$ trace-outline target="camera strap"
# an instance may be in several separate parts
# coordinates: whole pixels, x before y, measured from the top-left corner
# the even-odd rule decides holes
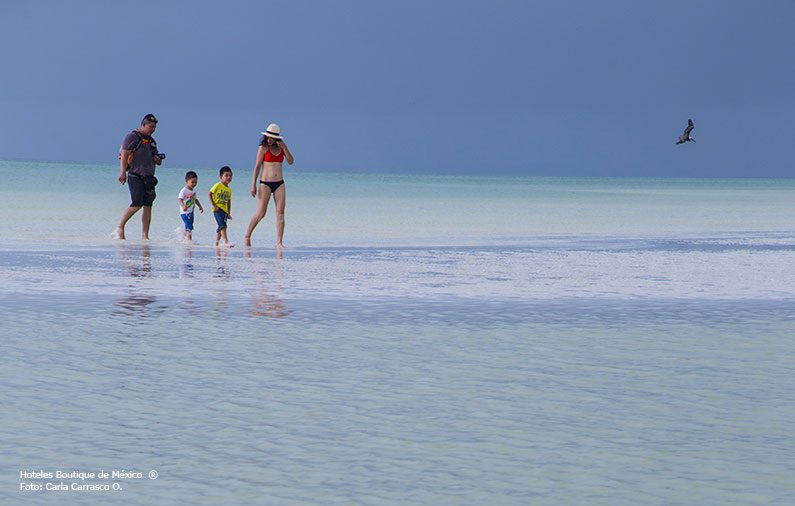
[[[142,134],[141,134],[137,129],[132,131],[137,135],[138,139],[138,140],[135,146],[131,151],[131,153],[135,153],[140,147],[143,141],[143,134]]]
[[[136,129],[131,132],[135,133],[138,139],[137,143],[135,145],[132,150],[130,150],[127,161],[127,170],[129,170],[129,165],[131,165],[134,158],[135,153],[141,146],[143,142],[143,135]],[[121,152],[118,157],[121,158]]]

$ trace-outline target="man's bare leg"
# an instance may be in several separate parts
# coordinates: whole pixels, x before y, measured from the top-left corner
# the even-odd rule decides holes
[[[130,206],[124,212],[115,232],[116,238],[122,240],[126,240],[125,233],[125,225],[132,217],[141,207]]]
[[[152,206],[143,206],[142,219],[142,240],[149,240],[149,231],[151,222],[152,210]]]

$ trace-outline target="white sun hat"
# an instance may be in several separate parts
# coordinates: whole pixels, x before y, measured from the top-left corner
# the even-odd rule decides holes
[[[280,134],[280,128],[278,124],[272,123],[267,126],[266,131],[260,133],[266,136],[277,139],[284,139]]]

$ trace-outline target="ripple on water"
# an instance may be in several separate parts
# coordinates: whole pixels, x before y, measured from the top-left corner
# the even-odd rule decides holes
[[[326,272],[311,254],[291,261],[253,264],[243,257],[194,254],[190,277],[181,276],[184,261],[153,249],[149,261],[130,253],[126,261],[103,252],[66,268],[59,254],[36,267],[32,260],[4,271],[18,276],[0,295],[2,306],[10,315],[1,330],[0,450],[8,476],[17,468],[116,468],[158,469],[158,482],[131,483],[123,499],[132,505],[169,502],[388,503],[727,503],[787,502],[791,495],[793,412],[791,337],[795,328],[791,300],[603,296],[521,297],[515,291],[488,297],[491,288],[462,297],[452,290],[461,261],[416,267],[446,281],[406,297],[375,295],[375,282],[343,289],[331,278],[343,268],[358,282],[389,267],[339,260]],[[46,287],[48,275],[65,284],[56,291],[18,289],[22,279],[36,278]],[[386,286],[414,269],[400,254],[378,260],[397,266]],[[12,486],[0,489],[0,502],[17,499]],[[107,496],[85,497],[86,504],[105,504]],[[219,263],[225,262],[225,275],[217,279]],[[573,285],[585,278],[560,277]],[[503,273],[490,281],[508,283]],[[493,263],[494,270],[517,268]]]

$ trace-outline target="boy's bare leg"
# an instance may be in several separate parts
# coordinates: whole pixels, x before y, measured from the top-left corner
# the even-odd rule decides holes
[[[222,234],[221,230],[216,233],[216,237],[214,245],[217,247],[219,244]]]
[[[121,240],[125,240],[125,225],[132,217],[142,207],[137,207],[129,206],[123,214],[115,232],[117,238]]]
[[[149,231],[151,222],[152,210],[152,206],[144,206],[142,214],[142,240],[149,240]]]
[[[227,230],[228,229],[224,228],[221,233],[222,233],[223,239],[225,241],[226,245],[230,247],[234,247],[234,244],[229,241],[227,234]]]

